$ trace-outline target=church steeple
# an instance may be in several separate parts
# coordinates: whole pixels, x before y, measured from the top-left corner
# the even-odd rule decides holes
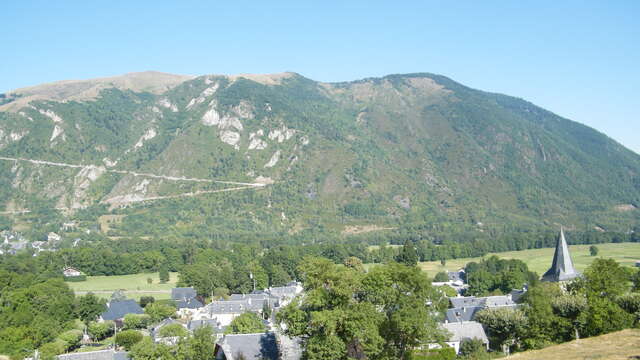
[[[553,261],[551,267],[542,277],[542,281],[550,281],[555,282],[572,280],[580,275],[576,272],[573,266],[568,247],[562,226],[557,241]]]

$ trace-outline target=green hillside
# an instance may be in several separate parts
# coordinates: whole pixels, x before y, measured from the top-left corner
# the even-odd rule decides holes
[[[341,237],[346,226],[365,225],[399,229],[383,233],[405,232],[436,240],[442,234],[474,234],[485,237],[512,229],[555,229],[560,224],[579,230],[595,229],[627,233],[640,223],[640,156],[593,129],[558,116],[518,98],[471,89],[442,76],[423,73],[390,76],[344,83],[319,83],[293,73],[257,76],[203,76],[173,81],[164,88],[155,83],[153,93],[101,83],[93,93],[56,87],[56,98],[35,88],[8,94],[0,107],[0,204],[5,210],[1,225],[44,233],[64,221],[76,220],[89,227],[103,214],[125,215],[111,227],[109,235],[166,238],[264,239]],[[260,186],[211,182],[207,180],[267,184]],[[23,160],[44,160],[68,165],[40,164]],[[27,209],[32,213],[8,214]]]

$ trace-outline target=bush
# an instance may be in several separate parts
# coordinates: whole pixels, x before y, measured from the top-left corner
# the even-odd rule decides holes
[[[142,296],[139,302],[141,307],[143,308],[147,306],[148,304],[153,303],[155,302],[155,298],[152,296]]]
[[[145,313],[150,316],[152,322],[158,322],[170,317],[175,316],[176,308],[172,306],[159,303],[153,303],[145,306]]]
[[[59,335],[58,338],[59,339],[67,343],[67,344],[69,348],[73,348],[79,346],[82,339],[83,332],[81,330],[77,330],[73,329],[75,330],[69,330]]]
[[[94,340],[99,341],[111,335],[114,329],[114,325],[113,321],[106,321],[101,323],[95,322],[91,322],[88,327],[88,331],[91,336]]]
[[[461,342],[460,347],[460,356],[466,359],[475,359],[473,360],[488,359],[489,357],[486,347],[481,340],[475,339],[466,339]]]
[[[146,327],[150,324],[151,320],[150,316],[145,314],[126,314],[123,321],[125,329],[141,329]]]
[[[456,356],[455,349],[450,347],[446,347],[441,349],[437,349],[414,351],[411,358],[413,360],[455,360]]]
[[[81,282],[86,281],[86,275],[80,275],[78,276],[69,276],[71,277],[64,276],[64,281],[69,282]]]
[[[58,339],[54,341],[43,345],[39,348],[41,355],[42,359],[54,359],[56,355],[64,353],[68,349],[68,345],[64,340]]]
[[[132,346],[141,341],[143,337],[141,333],[135,330],[125,330],[116,334],[115,341],[116,344],[125,348],[125,350],[130,350]]]
[[[188,333],[186,329],[182,325],[178,324],[169,324],[162,327],[159,332],[160,337],[174,337],[176,336],[183,337],[187,336]]]
[[[434,282],[448,282],[449,280],[448,274],[445,272],[439,272],[435,275],[434,280]]]

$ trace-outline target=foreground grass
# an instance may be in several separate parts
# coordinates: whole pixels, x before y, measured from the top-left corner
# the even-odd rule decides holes
[[[158,273],[142,273],[138,274],[114,276],[88,276],[86,281],[82,282],[68,282],[69,286],[73,289],[76,294],[81,295],[91,291],[97,296],[104,298],[109,298],[113,291],[121,289],[125,291],[125,293],[129,298],[138,299],[142,296],[152,296],[157,299],[169,299],[171,288],[175,287],[178,277],[178,273],[170,273],[170,281],[161,285],[159,281],[159,277]],[[151,285],[147,281],[148,277],[152,279]]]
[[[640,260],[640,243],[609,243],[607,244],[597,244],[599,251],[598,256],[594,257],[589,255],[589,247],[592,245],[575,245],[569,246],[569,248],[574,265],[578,271],[582,271],[595,259],[599,257],[612,258],[623,265],[628,266],[634,266],[636,260]],[[526,263],[530,270],[537,272],[540,275],[547,271],[551,264],[553,258],[554,248],[544,248],[540,249],[535,249],[488,254],[485,257],[496,255],[501,258],[514,259],[519,259]],[[463,267],[469,262],[474,261],[478,262],[482,258],[471,258],[448,259],[443,267],[439,261],[427,262],[420,263],[419,266],[431,276],[433,276],[440,271],[453,271]]]
[[[591,338],[582,339],[548,347],[544,349],[519,353],[505,358],[505,359],[522,360],[529,360],[540,359],[551,360],[606,359],[615,360],[640,359],[640,330],[636,329],[625,330]]]

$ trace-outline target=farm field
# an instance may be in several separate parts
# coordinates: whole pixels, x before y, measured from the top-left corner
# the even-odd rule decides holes
[[[636,260],[640,260],[640,243],[610,243],[606,244],[597,244],[600,253],[595,257],[589,255],[589,249],[590,245],[573,245],[569,246],[570,253],[575,267],[578,271],[582,271],[595,259],[599,257],[612,258],[623,265],[630,266],[634,266]],[[485,256],[497,255],[501,258],[514,259],[519,259],[525,262],[531,271],[537,272],[540,276],[547,271],[551,264],[553,258],[554,248],[542,248],[540,249],[534,249],[496,253],[492,253]],[[480,257],[472,258],[448,259],[443,267],[439,261],[425,262],[419,263],[419,266],[431,276],[441,271],[453,271],[463,267],[469,262],[482,260]]]
[[[171,290],[176,285],[178,278],[178,273],[170,273],[170,278],[169,282],[162,284],[159,281],[159,277],[158,273],[142,273],[138,274],[113,276],[87,276],[87,280],[83,282],[67,282],[77,295],[82,295],[88,292],[93,292],[97,296],[108,299],[115,290],[122,289],[128,297],[138,300],[142,296],[152,296],[157,299],[169,299]],[[150,284],[146,281],[149,277],[154,281]]]
[[[504,359],[523,360],[532,360],[536,359],[557,360],[607,359],[611,360],[634,359],[640,358],[640,330],[636,329],[627,329],[621,331],[595,337],[576,340],[570,342],[552,346],[544,349],[524,352],[507,357]]]

